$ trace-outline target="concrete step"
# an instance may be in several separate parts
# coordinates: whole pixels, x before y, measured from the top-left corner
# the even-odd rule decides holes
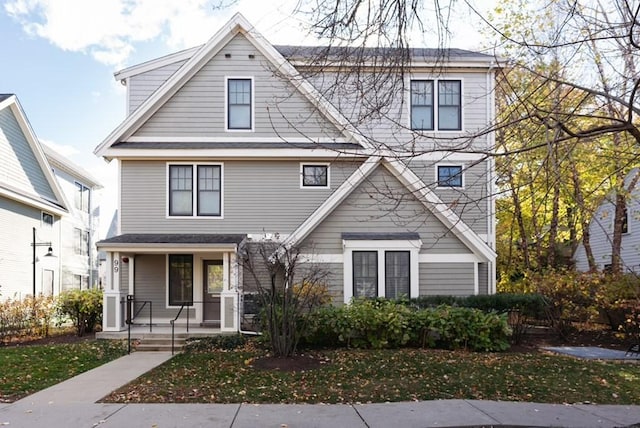
[[[135,346],[136,351],[172,351],[172,343],[170,335],[167,337],[145,337],[137,340]],[[184,348],[186,341],[186,337],[176,337],[174,341],[173,348],[175,352],[181,352]]]

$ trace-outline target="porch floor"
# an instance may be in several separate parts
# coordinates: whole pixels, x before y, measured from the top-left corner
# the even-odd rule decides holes
[[[188,332],[185,324],[180,324],[175,326],[175,335],[182,338],[197,337],[203,337],[227,334],[235,334],[235,332],[222,332],[220,328],[204,327],[197,325],[190,325]],[[170,325],[153,325],[151,331],[148,325],[131,325],[131,339],[138,339],[158,337],[171,337],[172,330]],[[96,333],[96,339],[126,339],[128,336],[128,331],[126,329],[121,331],[105,331]]]

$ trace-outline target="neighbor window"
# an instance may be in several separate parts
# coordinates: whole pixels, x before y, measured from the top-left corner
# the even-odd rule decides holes
[[[193,304],[193,256],[189,254],[184,254],[178,255],[174,254],[168,256],[169,273],[168,294],[169,306],[180,306],[184,304]]]
[[[433,130],[433,120],[434,114],[433,107],[434,103],[433,90],[433,81],[429,80],[411,80],[411,129],[416,130]]]
[[[90,212],[90,189],[82,184],[75,181],[75,189],[74,202],[75,208],[88,213]]]
[[[438,187],[463,187],[462,166],[460,165],[438,165],[437,168],[437,183]]]
[[[169,205],[168,203],[169,216],[193,216],[194,211],[199,216],[221,216],[222,188],[222,176],[221,165],[169,165],[168,191]]]
[[[301,168],[302,168],[302,187],[328,187],[329,183],[328,173],[329,169],[328,165],[320,164],[303,164]]]
[[[227,79],[227,129],[234,130],[248,130],[252,129],[252,80],[246,79]]]
[[[623,211],[622,220],[621,233],[625,234],[629,232],[628,227],[628,211],[626,206],[624,206]]]
[[[457,80],[453,80],[449,81],[438,81],[438,129],[443,130],[461,130],[461,81]]]
[[[410,85],[410,126],[412,130],[462,130],[462,82],[459,80],[411,80]],[[434,85],[437,85],[437,91],[434,91]]]
[[[86,256],[89,254],[89,232],[82,230],[78,228],[74,228],[74,254]]]
[[[54,219],[53,215],[50,214],[45,212],[42,212],[42,216],[41,219],[42,225],[48,227],[52,227],[54,223]]]

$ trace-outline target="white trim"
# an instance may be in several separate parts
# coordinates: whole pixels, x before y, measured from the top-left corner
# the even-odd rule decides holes
[[[189,60],[202,45],[201,45],[167,55],[120,70],[114,73],[114,79],[121,81],[126,80],[128,84],[129,77],[145,73],[177,62]]]
[[[477,263],[483,260],[476,255],[472,253],[460,254],[461,253],[445,254],[447,253],[439,254],[420,253],[419,258],[419,262],[422,263]]]
[[[434,166],[434,170],[435,178],[434,182],[436,185],[436,189],[449,190],[465,190],[465,177],[466,165],[462,163],[452,163],[448,162],[446,163],[436,163]],[[461,182],[461,186],[441,186],[439,178],[439,167],[460,167],[461,171],[460,170]]]
[[[116,160],[116,164],[117,188],[116,194],[117,194],[116,229],[116,235],[121,235],[122,226],[122,186],[121,161]]]
[[[165,219],[180,219],[217,220],[224,219],[224,164],[219,162],[198,162],[170,161],[166,163],[165,192]],[[192,216],[182,215],[170,215],[170,196],[169,191],[170,187],[170,167],[179,165],[188,166],[192,166]],[[220,166],[220,215],[198,215],[198,190],[197,186],[198,182],[198,166]]]
[[[343,299],[344,303],[349,303],[353,297],[353,251],[377,251],[378,285],[378,296],[385,297],[385,274],[386,260],[385,256],[387,251],[404,251],[409,252],[410,262],[409,275],[410,273],[410,289],[409,293],[411,298],[419,296],[419,252],[422,245],[422,240],[343,240]]]
[[[308,190],[317,189],[322,189],[326,190],[331,188],[330,183],[331,183],[330,166],[330,162],[301,162],[299,171],[300,179],[300,189]],[[304,185],[304,166],[322,166],[326,167],[326,178],[327,182],[326,185],[315,186],[311,185]]]
[[[474,264],[474,295],[478,295],[479,293],[479,264],[480,263],[476,262]]]
[[[255,116],[254,112],[255,108],[255,101],[254,76],[239,76],[233,75],[231,76],[224,76],[224,83],[225,84],[224,91],[224,120],[225,132],[233,133],[242,132],[255,132]],[[229,86],[228,88],[229,80],[250,80],[250,128],[229,128],[229,119],[228,111],[229,103],[228,95]]]
[[[173,149],[136,149],[132,148],[106,149],[103,154],[104,157],[109,159],[118,158],[123,160],[132,159],[186,159],[205,158],[228,159],[239,159],[290,158],[335,158],[348,157],[352,159],[360,157],[363,158],[368,156],[360,150],[344,149],[337,148],[335,149],[318,147],[310,149],[273,148],[257,149],[191,149],[187,150]]]
[[[343,138],[337,138],[320,137],[316,138],[308,137],[295,137],[291,138],[273,137],[237,136],[205,136],[201,137],[183,136],[168,137],[163,135],[155,136],[138,136],[134,135],[123,141],[134,143],[144,143],[148,142],[153,143],[231,143],[235,142],[252,143],[283,143],[298,144],[309,143],[330,145],[336,143],[344,143],[347,141]]]
[[[134,285],[135,283],[135,255],[129,255],[131,256],[127,256],[129,261],[128,274],[128,294],[133,295],[134,295],[135,291]]]
[[[38,197],[36,195],[30,196],[23,195],[2,187],[0,187],[0,195],[24,204],[41,210],[45,210],[53,213],[61,217],[68,213],[67,211],[62,208],[43,202],[32,198]],[[49,202],[52,204],[54,202]]]

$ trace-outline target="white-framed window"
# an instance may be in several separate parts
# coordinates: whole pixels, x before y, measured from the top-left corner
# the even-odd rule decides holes
[[[225,93],[226,99],[226,121],[225,126],[227,131],[252,131],[253,127],[254,95],[253,78],[249,77],[227,77]]]
[[[83,212],[90,213],[90,189],[86,186],[78,182],[74,182],[75,186],[74,203],[75,208]]]
[[[183,164],[167,164],[167,216],[172,217],[222,217],[223,168],[222,164]]]
[[[420,239],[376,240],[351,240],[343,239],[344,252],[343,256],[344,270],[344,302],[348,303],[352,298],[367,297],[384,297],[388,298],[417,297],[419,293],[419,252],[422,244]]]
[[[87,256],[89,253],[89,245],[90,239],[88,231],[77,228],[74,228],[74,253],[77,255]]]
[[[448,188],[464,188],[464,169],[463,165],[457,164],[440,164],[436,166],[436,179],[437,187]]]
[[[89,288],[89,277],[88,275],[78,274],[74,274],[73,276],[73,280],[72,289],[74,289],[85,290]]]
[[[168,260],[167,267],[168,272],[167,277],[167,307],[178,307],[184,304],[193,304],[193,286],[194,266],[192,254],[169,254],[167,257]]]
[[[437,80],[427,79],[411,79],[410,86],[410,129],[423,131],[425,130],[456,131],[462,130],[462,81],[454,79],[441,79]]]
[[[330,187],[330,169],[328,163],[300,163],[300,188],[321,188],[326,189]]]
[[[47,227],[49,228],[53,227],[54,221],[54,216],[51,214],[45,211],[41,212],[41,224],[43,227]]]

